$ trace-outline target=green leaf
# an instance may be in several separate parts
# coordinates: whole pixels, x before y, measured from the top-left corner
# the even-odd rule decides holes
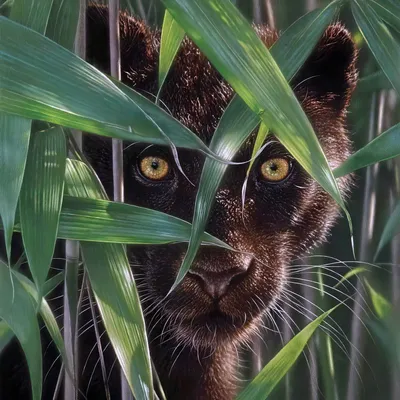
[[[10,17],[12,20],[28,27],[40,33],[44,34],[47,26],[53,1],[54,0],[14,0],[11,10]]]
[[[372,92],[382,90],[388,90],[393,88],[390,82],[387,78],[383,71],[379,71],[361,78],[357,84],[357,88],[356,89],[357,93],[361,93]]]
[[[365,280],[371,299],[374,310],[376,314],[380,319],[384,319],[390,315],[392,311],[392,306],[388,300],[382,295],[375,290],[369,283],[367,280]]]
[[[41,310],[49,322],[50,329],[50,332],[56,332],[52,336],[53,341],[55,342],[59,349],[63,349],[63,342],[62,337],[59,333],[58,325],[54,325],[53,315],[46,302],[45,306],[42,305],[43,311]],[[0,353],[8,344],[13,338],[14,334],[7,324],[3,321],[0,321]],[[43,288],[44,297],[45,296],[50,293],[63,281],[64,277],[64,273],[62,272],[47,280]],[[34,300],[38,300],[38,295],[34,285],[30,282],[31,288],[27,292],[33,291],[29,294],[33,295]],[[22,275],[17,275],[17,277],[24,276]],[[13,273],[15,274],[15,270]],[[49,313],[50,311],[51,315]]]
[[[354,153],[342,164],[334,170],[334,174],[337,178],[346,175],[364,167],[396,157],[400,154],[400,123],[399,123],[375,138],[370,142],[355,153]]]
[[[58,235],[59,238],[83,241],[132,244],[162,244],[188,241],[190,236],[191,224],[183,220],[158,211],[137,206],[104,200],[88,199],[65,196],[61,213]],[[203,242],[231,249],[224,242],[204,232],[201,238]]]
[[[371,6],[375,11],[378,15],[381,18],[399,32],[400,32],[400,3],[390,0],[371,0],[370,2]]]
[[[86,242],[80,242],[81,249],[91,285],[105,326],[109,337],[133,394],[137,400],[153,399],[153,384],[150,357],[143,315],[135,282],[123,244],[102,244]],[[69,187],[69,193],[78,196],[85,197],[89,195],[102,199],[106,198],[105,192],[97,178],[88,168],[82,168],[82,163],[76,163],[68,162],[67,171],[78,184]]]
[[[344,203],[337,185],[324,154],[311,125],[289,85],[270,53],[246,20],[229,0],[199,0],[195,2],[186,0],[163,0],[169,11],[209,59],[247,104],[262,120],[278,138],[287,149],[302,166],[334,199],[345,210]]]
[[[0,90],[0,111],[16,114],[34,119],[42,120],[84,131],[126,140],[169,145],[172,141],[176,146],[200,150],[207,154],[211,154],[207,146],[193,133],[164,111],[140,94],[120,83],[116,84],[95,68],[64,48],[44,37],[3,17],[0,17]],[[19,40],[15,41],[16,36]]]
[[[400,231],[400,204],[399,202],[388,219],[386,223],[374,256],[374,260],[376,260],[379,254],[382,250]]]
[[[14,335],[13,331],[8,326],[5,321],[0,321],[0,355],[3,350],[10,342],[13,339]]]
[[[400,94],[400,76],[399,72],[400,58],[400,45],[374,10],[367,2],[358,0],[352,0],[351,4],[353,15],[359,28],[374,56],[378,63],[398,94]]]
[[[61,355],[65,365],[68,359],[65,356],[65,351],[63,338],[62,336],[55,317],[50,307],[45,299],[41,298],[39,309],[40,314],[52,339]],[[39,298],[39,293],[32,281],[17,271],[13,271],[13,273],[17,278],[26,291],[26,292],[30,294],[33,300],[37,303],[37,299]],[[44,288],[43,294],[45,295],[53,290],[64,278],[64,273],[60,273],[46,282],[46,288]]]
[[[244,390],[239,395],[236,400],[244,400],[248,399],[255,400],[265,400],[272,391],[293,365],[304,349],[304,348],[316,329],[317,329],[327,316],[328,316],[339,306],[336,306],[321,315],[309,324],[300,332],[289,341],[285,346],[262,370]]]
[[[62,46],[72,51],[74,47],[74,43],[79,16],[79,0],[53,0],[49,21],[46,32],[46,36],[53,40]]]
[[[170,13],[166,9],[164,17],[161,36],[159,60],[158,81],[159,88],[157,96],[157,100],[159,98],[163,85],[173,62],[178,52],[181,43],[185,35],[184,31],[172,17]]]
[[[2,219],[4,230],[7,256],[9,261],[11,254],[11,240],[18,200],[22,184],[29,144],[31,121],[23,118],[7,115],[0,112],[0,186],[1,190],[0,201],[0,223]]]
[[[312,51],[313,47],[337,11],[337,2],[334,2],[323,10],[307,14],[287,29],[271,49],[271,54],[279,61],[281,69],[290,81]],[[234,97],[226,109],[214,134],[210,146],[211,150],[225,159],[232,159],[244,142],[260,122],[259,116],[249,109],[240,97]],[[193,219],[193,226],[188,250],[177,277],[172,290],[177,286],[190,268],[201,242],[201,235],[205,228],[211,207],[216,193],[227,167],[226,165],[219,165],[212,160],[206,160],[203,169],[196,198],[195,209]],[[292,57],[293,49],[289,45],[294,42],[296,57]],[[318,15],[319,19],[315,19]]]
[[[57,234],[63,195],[66,158],[66,144],[64,134],[61,127],[54,127],[47,130],[34,133],[31,138],[24,179],[20,195],[20,219],[22,236],[29,267],[40,295],[53,257]]]
[[[18,339],[21,345],[27,360],[31,382],[33,400],[40,400],[42,388],[42,353],[40,335],[35,309],[33,304],[33,300],[16,278],[12,279],[11,271],[4,263],[0,262],[0,316],[10,328]]]

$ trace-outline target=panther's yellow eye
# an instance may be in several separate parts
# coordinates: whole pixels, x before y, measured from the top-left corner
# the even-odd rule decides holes
[[[167,175],[169,171],[169,163],[162,158],[153,156],[149,156],[142,159],[140,163],[140,170],[143,175],[147,178],[153,180],[160,180],[164,179]]]
[[[269,181],[276,182],[282,181],[289,175],[290,169],[290,163],[287,159],[283,158],[271,158],[263,163],[261,166],[261,173],[264,178]]]

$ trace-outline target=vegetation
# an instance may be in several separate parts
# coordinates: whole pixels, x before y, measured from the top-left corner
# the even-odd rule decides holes
[[[0,262],[0,353],[15,334],[22,346],[29,366],[33,399],[42,398],[42,353],[37,313],[41,316],[63,359],[66,380],[75,381],[74,352],[75,321],[78,310],[78,274],[82,263],[113,347],[121,350],[116,355],[135,399],[153,399],[153,377],[142,311],[124,244],[155,244],[189,241],[188,250],[174,285],[178,285],[188,271],[201,242],[228,247],[224,243],[204,232],[212,202],[227,166],[243,142],[261,122],[260,139],[272,131],[309,174],[337,201],[347,218],[333,232],[332,243],[291,268],[290,299],[282,310],[282,345],[277,334],[267,332],[268,349],[256,342],[248,358],[255,373],[260,359],[266,365],[250,383],[246,383],[238,399],[324,398],[329,399],[400,399],[400,385],[396,377],[400,363],[400,337],[397,327],[400,296],[400,274],[399,204],[400,111],[396,97],[400,94],[400,4],[398,0],[266,1],[195,0],[126,1],[120,5],[163,27],[159,77],[160,89],[186,31],[237,93],[225,112],[208,148],[197,136],[153,103],[113,78],[104,75],[73,53],[80,7],[79,0],[0,0],[0,221],[4,236],[7,258]],[[198,191],[192,225],[163,213],[108,200],[103,187],[81,153],[72,129],[120,139],[194,149],[208,154]],[[339,18],[345,21],[360,48],[360,81],[351,106],[350,127],[357,152],[335,171],[331,171],[311,125],[290,88],[290,80],[300,68],[328,25]],[[63,335],[46,298],[56,286],[65,280],[68,322]],[[267,21],[284,32],[269,52],[251,28],[250,20]],[[360,170],[355,192],[347,207],[339,192],[335,178]],[[49,275],[56,240],[67,240],[66,271]],[[14,232],[22,233],[25,255],[16,263],[12,262],[11,239]],[[22,274],[19,267],[27,261],[29,274]]]

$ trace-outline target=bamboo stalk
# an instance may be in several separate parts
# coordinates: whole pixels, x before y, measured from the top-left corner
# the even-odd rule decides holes
[[[363,283],[358,279],[356,287],[356,291],[353,308],[353,316],[351,324],[351,334],[350,338],[352,345],[350,352],[350,362],[346,400],[355,400],[358,398],[359,386],[359,380],[358,373],[362,366],[360,355],[362,352],[365,342],[365,332],[361,326],[362,313]],[[360,240],[360,244],[359,261],[367,261],[371,259],[371,249],[375,220],[376,192],[376,185],[379,168],[379,163],[367,168],[364,192],[362,222]],[[368,142],[372,140],[377,135],[382,132],[385,101],[385,93],[383,90],[379,95],[379,100],[377,94],[373,94],[369,123]],[[376,114],[377,104],[379,108],[377,116]]]
[[[64,400],[70,400],[77,399],[79,387],[78,366],[78,305],[78,283],[79,261],[79,242],[66,240],[66,260],[64,290],[64,316],[63,320],[65,349],[68,365],[70,370],[70,374],[64,369]],[[76,54],[84,59],[86,55],[86,0],[81,0],[80,3],[79,17],[74,48]],[[82,133],[78,131],[73,131],[72,133],[79,148],[82,149]]]
[[[111,75],[115,78],[121,80],[120,38],[119,25],[119,0],[109,0],[109,26],[110,48],[110,63]],[[121,140],[116,139],[112,139],[112,153],[113,175],[113,193],[114,201],[124,202],[123,158],[123,144]],[[121,400],[129,400],[133,399],[130,387],[121,368],[120,372],[121,392]],[[140,13],[143,14],[144,10]]]
[[[253,0],[253,19],[254,23],[259,24],[260,24],[263,22],[262,13],[262,5],[261,0]]]

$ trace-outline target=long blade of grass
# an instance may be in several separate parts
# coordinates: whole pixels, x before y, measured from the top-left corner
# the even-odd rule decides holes
[[[285,346],[263,369],[243,391],[238,395],[237,400],[244,400],[248,399],[257,400],[265,400],[272,391],[289,370],[303,351],[307,343],[315,331],[325,319],[328,316],[339,306],[336,306],[321,315],[309,324],[300,332],[289,341]]]
[[[157,95],[157,100],[159,97],[164,83],[169,71],[178,51],[185,34],[184,30],[180,26],[172,17],[170,13],[166,9],[164,17],[161,36],[159,60],[158,81],[159,89]]]
[[[400,231],[400,203],[397,205],[388,219],[386,223],[378,244],[377,249],[374,256],[374,260],[376,260],[378,255],[382,250]]]
[[[169,11],[235,90],[249,106],[273,132],[287,149],[302,166],[336,201],[345,210],[344,203],[330,168],[312,127],[288,83],[269,52],[246,20],[229,0],[199,0],[195,2],[187,0],[163,0]]]
[[[375,11],[367,2],[360,2],[360,0],[352,0],[351,4],[353,15],[359,28],[375,58],[378,63],[398,94],[400,94],[400,75],[398,70],[400,63],[400,43],[396,40]]]
[[[41,33],[45,33],[49,19],[51,8],[52,8],[53,0],[14,0],[9,17],[13,20],[23,25],[27,26],[36,31]]]
[[[86,242],[81,242],[82,252],[91,285],[107,332],[130,387],[136,399],[141,400],[154,399],[150,357],[143,315],[135,282],[123,244],[101,244]],[[74,176],[74,180],[79,181],[81,176],[83,179],[79,184],[69,187],[69,194],[80,197],[87,197],[91,196],[106,200],[104,191],[91,170],[80,168],[82,164],[69,163],[66,170]],[[90,181],[86,178],[89,173]],[[77,171],[73,169],[78,166]]]
[[[0,86],[0,111],[16,114],[34,119],[42,120],[84,131],[126,140],[146,142],[167,145],[171,142],[178,147],[183,147],[200,150],[210,155],[207,146],[193,133],[164,111],[140,94],[126,87],[129,96],[122,90],[123,84],[117,85],[95,68],[72,53],[43,36],[4,17],[0,17]]]
[[[271,53],[278,62],[287,80],[291,80],[304,62],[331,20],[338,10],[338,2],[334,2],[324,9],[315,11],[306,15],[289,27],[271,49]],[[232,159],[244,142],[260,122],[259,116],[252,111],[240,97],[235,97],[228,106],[223,115],[210,144],[210,149],[225,159]],[[189,269],[195,257],[201,242],[201,235],[205,228],[215,195],[226,170],[227,165],[218,165],[214,160],[206,160],[203,169],[196,198],[195,208],[193,220],[193,226],[188,250],[177,277],[172,290],[179,284]],[[296,57],[292,57],[290,49],[295,49]],[[293,41],[295,48],[290,47]],[[261,125],[266,128],[265,124]]]
[[[8,260],[10,260],[11,252],[11,240],[18,200],[22,184],[29,144],[31,124],[31,120],[5,114],[0,112],[0,185],[1,189],[0,198],[0,222],[2,221],[4,229],[6,249]]]
[[[342,164],[334,170],[334,174],[337,178],[343,176],[370,165],[396,157],[400,154],[400,123],[399,123],[375,138],[366,145],[352,155]]]
[[[50,17],[46,31],[46,36],[59,44],[69,50],[73,50],[79,15],[79,0],[53,0]]]
[[[400,5],[398,2],[390,0],[371,0],[370,4],[377,14],[393,28],[400,32]]]
[[[10,249],[12,232],[10,229],[14,222],[15,213],[25,167],[26,160],[29,142],[31,121],[24,118],[8,115],[0,111],[0,170],[5,172],[0,180],[0,185],[3,189],[0,199],[0,220],[3,219],[3,223],[6,229],[5,236],[6,248],[8,259],[10,259],[11,247]],[[9,18],[15,21],[41,33],[45,32],[48,21],[53,0],[14,0],[10,11]],[[0,73],[2,77],[1,81],[2,83],[4,75]],[[2,35],[0,32],[0,39]]]
[[[10,327],[6,324],[6,322],[2,320],[1,322],[0,320],[0,355],[3,350],[10,342],[13,338],[14,334]]]
[[[20,219],[23,242],[30,270],[41,297],[42,288],[47,276],[54,252],[63,197],[66,156],[66,143],[63,131],[60,127],[54,127],[47,130],[34,133],[31,138],[24,179],[20,195]]]
[[[0,316],[11,329],[19,341],[24,352],[27,362],[31,381],[32,395],[33,400],[40,400],[42,389],[42,353],[39,328],[36,316],[36,311],[31,297],[26,291],[16,277],[12,278],[10,271],[6,264],[0,262]]]
[[[88,199],[65,196],[61,213],[58,237],[84,241],[131,244],[160,244],[189,241],[191,229],[191,224],[178,218],[153,210],[127,204],[102,200]],[[230,248],[222,241],[204,232],[201,239],[205,243],[216,245],[221,247]]]

